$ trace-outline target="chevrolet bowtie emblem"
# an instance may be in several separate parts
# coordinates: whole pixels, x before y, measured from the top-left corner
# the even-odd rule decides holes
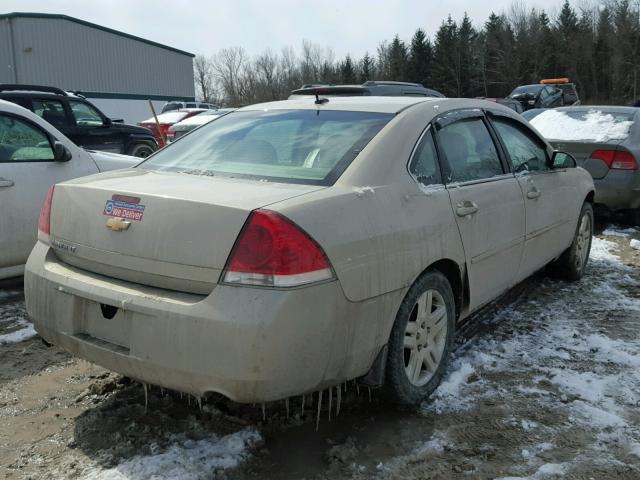
[[[130,227],[131,223],[130,221],[125,220],[121,218],[115,218],[111,217],[113,218],[109,218],[106,224],[106,227],[113,231],[120,232],[126,230]]]

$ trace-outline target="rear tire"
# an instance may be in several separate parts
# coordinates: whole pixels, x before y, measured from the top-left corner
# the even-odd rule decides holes
[[[127,154],[132,156],[141,158],[145,158],[152,154],[156,150],[152,146],[147,143],[135,143],[128,150]]]
[[[387,398],[394,403],[413,406],[418,405],[423,401],[435,390],[442,380],[452,350],[455,330],[455,307],[453,291],[446,277],[438,271],[431,271],[422,275],[409,290],[402,303],[396,317],[389,340],[384,389]]]
[[[559,259],[550,266],[551,273],[556,275],[569,281],[577,281],[582,277],[587,267],[594,229],[594,218],[593,209],[590,203],[585,202],[582,207],[573,240],[571,246],[561,255]]]

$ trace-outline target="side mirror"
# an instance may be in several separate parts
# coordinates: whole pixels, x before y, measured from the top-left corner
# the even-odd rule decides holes
[[[578,165],[574,157],[568,153],[559,151],[554,151],[552,157],[551,161],[551,165],[552,169],[557,169],[574,168]]]
[[[113,125],[113,121],[110,118],[106,117],[103,122],[103,126],[106,127],[111,127]]]
[[[54,155],[54,160],[57,162],[66,162],[72,159],[72,155],[68,148],[64,144],[56,140],[53,145]]]

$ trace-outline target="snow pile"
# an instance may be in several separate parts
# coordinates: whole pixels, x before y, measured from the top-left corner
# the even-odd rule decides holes
[[[639,231],[632,227],[630,228],[622,228],[614,226],[610,226],[602,232],[603,235],[610,236],[625,237],[629,237],[638,233],[640,233]]]
[[[16,319],[19,325],[24,325],[23,327],[10,333],[0,335],[0,345],[4,345],[8,344],[17,343],[27,340],[33,337],[37,334],[32,324],[22,319]]]
[[[216,471],[237,467],[242,462],[248,458],[250,448],[261,441],[260,433],[252,429],[246,429],[223,437],[212,436],[211,438],[196,441],[190,440],[170,446],[165,452],[148,455],[137,455],[113,468],[105,470],[95,466],[84,472],[83,480],[143,480],[147,479],[160,480],[178,479],[185,480],[194,480],[216,478]]]
[[[634,121],[619,121],[611,114],[606,114],[598,110],[590,110],[580,119],[570,117],[566,112],[550,109],[534,117],[530,122],[543,136],[549,139],[571,141],[582,141],[605,142],[612,140],[625,140]]]
[[[640,250],[640,240],[634,239],[633,238],[630,242],[630,247],[636,250]]]

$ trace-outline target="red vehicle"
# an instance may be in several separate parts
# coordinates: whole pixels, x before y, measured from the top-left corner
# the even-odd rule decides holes
[[[157,115],[157,119],[159,124],[160,130],[157,125],[154,116],[137,124],[140,126],[149,129],[153,134],[160,148],[165,145],[165,140],[168,134],[168,131],[171,126],[185,119],[201,113],[207,109],[199,108],[187,108],[183,109],[171,111]]]

